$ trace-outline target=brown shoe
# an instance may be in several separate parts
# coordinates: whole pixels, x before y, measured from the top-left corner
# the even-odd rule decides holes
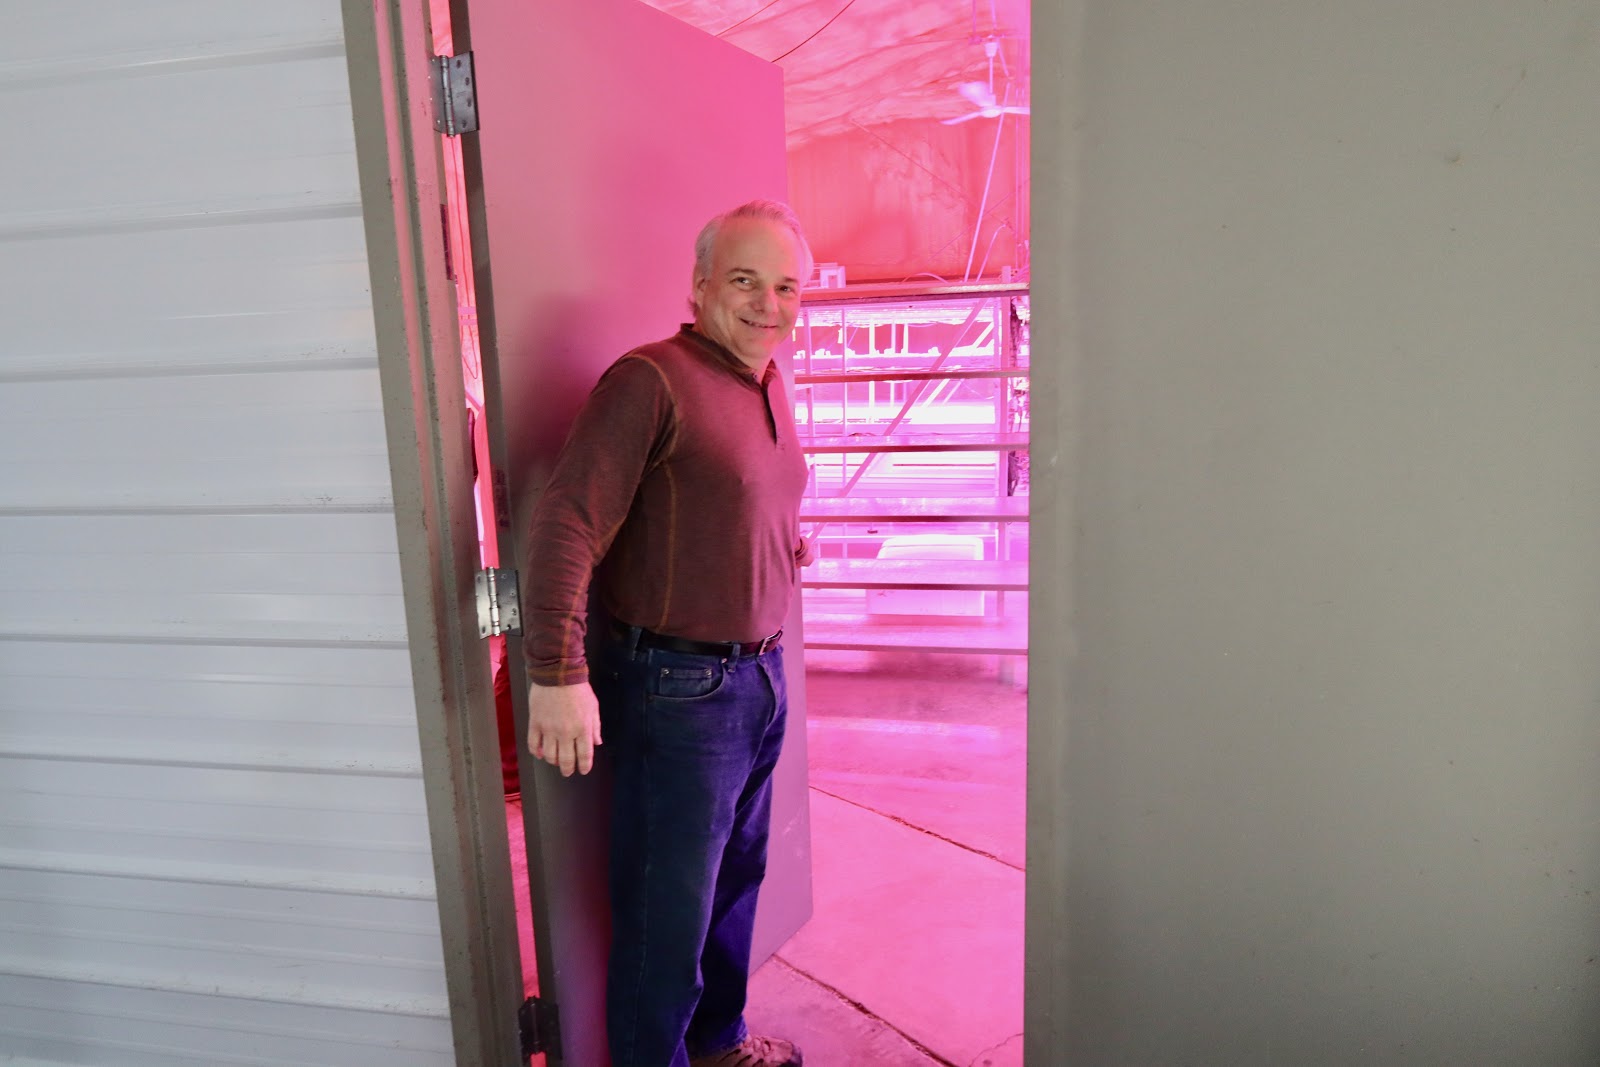
[[[803,1067],[803,1054],[792,1042],[782,1039],[757,1036],[749,1036],[737,1046],[720,1053],[690,1058],[691,1067]]]

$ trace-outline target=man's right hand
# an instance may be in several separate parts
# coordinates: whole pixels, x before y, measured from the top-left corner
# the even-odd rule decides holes
[[[529,685],[528,748],[535,757],[559,768],[563,776],[571,776],[575,771],[586,775],[593,767],[595,748],[602,743],[598,703],[592,688],[586,683],[557,686]]]

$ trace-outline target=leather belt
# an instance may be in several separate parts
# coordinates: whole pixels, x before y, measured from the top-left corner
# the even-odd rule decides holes
[[[763,640],[751,643],[721,643],[700,641],[660,634],[639,627],[637,643],[638,647],[733,659],[764,654],[776,647],[783,633],[781,629]],[[613,633],[625,640],[634,628],[615,621],[611,624]]]

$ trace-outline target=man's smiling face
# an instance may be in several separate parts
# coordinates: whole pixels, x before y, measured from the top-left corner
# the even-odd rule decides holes
[[[756,218],[732,218],[723,223],[716,236],[709,275],[694,279],[695,330],[725,346],[760,376],[777,345],[789,335],[799,311],[803,252],[794,232],[778,222]]]

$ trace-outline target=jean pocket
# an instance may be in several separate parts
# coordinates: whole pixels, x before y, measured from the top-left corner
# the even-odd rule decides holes
[[[727,674],[721,665],[713,666],[658,666],[654,668],[650,688],[652,697],[669,700],[696,700],[712,696],[720,690]]]

